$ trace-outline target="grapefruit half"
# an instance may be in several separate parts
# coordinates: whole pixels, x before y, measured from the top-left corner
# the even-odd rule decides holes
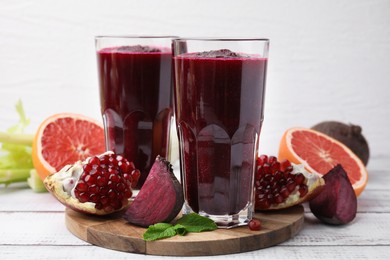
[[[44,120],[40,125],[35,135],[32,147],[32,157],[34,166],[39,176],[43,180],[50,174],[57,172],[64,166],[68,164],[72,164],[79,160],[84,160],[88,157],[105,152],[104,131],[103,124],[94,119],[82,115],[70,113],[60,113],[51,116]]]
[[[335,139],[315,130],[304,128],[289,128],[284,134],[281,140],[279,148],[278,160],[281,161],[285,159],[297,164],[303,164],[306,169],[310,172],[319,174],[321,176],[325,174],[338,164],[341,164],[347,173],[349,179],[357,196],[359,196],[366,186],[368,179],[368,173],[362,161],[345,145]]]

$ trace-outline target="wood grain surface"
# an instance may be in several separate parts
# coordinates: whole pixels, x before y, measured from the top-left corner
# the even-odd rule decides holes
[[[106,248],[120,251],[150,255],[181,256],[198,256],[227,254],[245,252],[269,247],[285,241],[294,236],[301,230],[304,220],[304,210],[302,206],[297,206],[286,210],[264,213],[256,213],[255,217],[260,219],[262,223],[262,229],[259,231],[252,231],[246,226],[230,229],[219,229],[211,232],[191,233],[184,236],[176,236],[171,238],[154,241],[144,241],[142,237],[146,229],[129,224],[122,218],[122,214],[107,217],[91,216],[75,212],[70,209],[66,209],[66,226],[71,233],[83,240],[92,244]]]

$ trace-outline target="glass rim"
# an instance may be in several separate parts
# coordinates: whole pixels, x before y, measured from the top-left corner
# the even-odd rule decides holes
[[[174,39],[179,38],[178,36],[168,35],[98,35],[93,38],[98,39],[137,39]]]
[[[271,41],[267,38],[257,37],[178,37],[173,39],[173,41],[179,42],[180,41],[222,41],[231,42],[250,41],[260,41],[267,42]]]

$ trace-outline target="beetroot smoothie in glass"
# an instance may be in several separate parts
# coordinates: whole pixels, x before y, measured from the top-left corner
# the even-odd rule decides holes
[[[259,55],[245,54],[223,49],[214,51],[175,54],[174,59],[175,83],[176,119],[179,137],[181,168],[182,179],[185,197],[184,213],[195,212],[210,217],[216,221],[219,226],[232,226],[245,224],[251,216],[253,195],[253,183],[255,160],[258,149],[259,137],[262,123],[267,62],[267,58]]]
[[[157,155],[167,158],[169,154],[169,141],[170,125],[173,115],[171,95],[171,65],[172,55],[171,48],[142,45],[122,45],[97,49],[98,75],[99,73],[101,111],[105,128],[106,142],[106,148],[124,156],[135,164],[136,168],[142,172],[137,189],[142,186]]]

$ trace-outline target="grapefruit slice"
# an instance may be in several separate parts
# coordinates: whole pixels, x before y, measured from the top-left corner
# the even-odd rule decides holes
[[[366,186],[368,179],[368,173],[362,161],[345,145],[335,139],[315,130],[303,128],[289,128],[284,134],[281,140],[279,149],[278,160],[281,161],[285,159],[297,164],[303,164],[304,166],[309,172],[318,174],[321,176],[325,174],[335,167],[337,164],[341,164],[347,173],[349,179],[357,196],[359,196]]]
[[[70,113],[60,113],[51,116],[44,120],[40,125],[35,135],[32,147],[32,157],[34,166],[39,176],[43,180],[50,174],[57,172],[64,166],[68,164],[73,164],[79,160],[84,160],[88,157],[105,152],[104,131],[102,123],[94,119],[82,115]]]

